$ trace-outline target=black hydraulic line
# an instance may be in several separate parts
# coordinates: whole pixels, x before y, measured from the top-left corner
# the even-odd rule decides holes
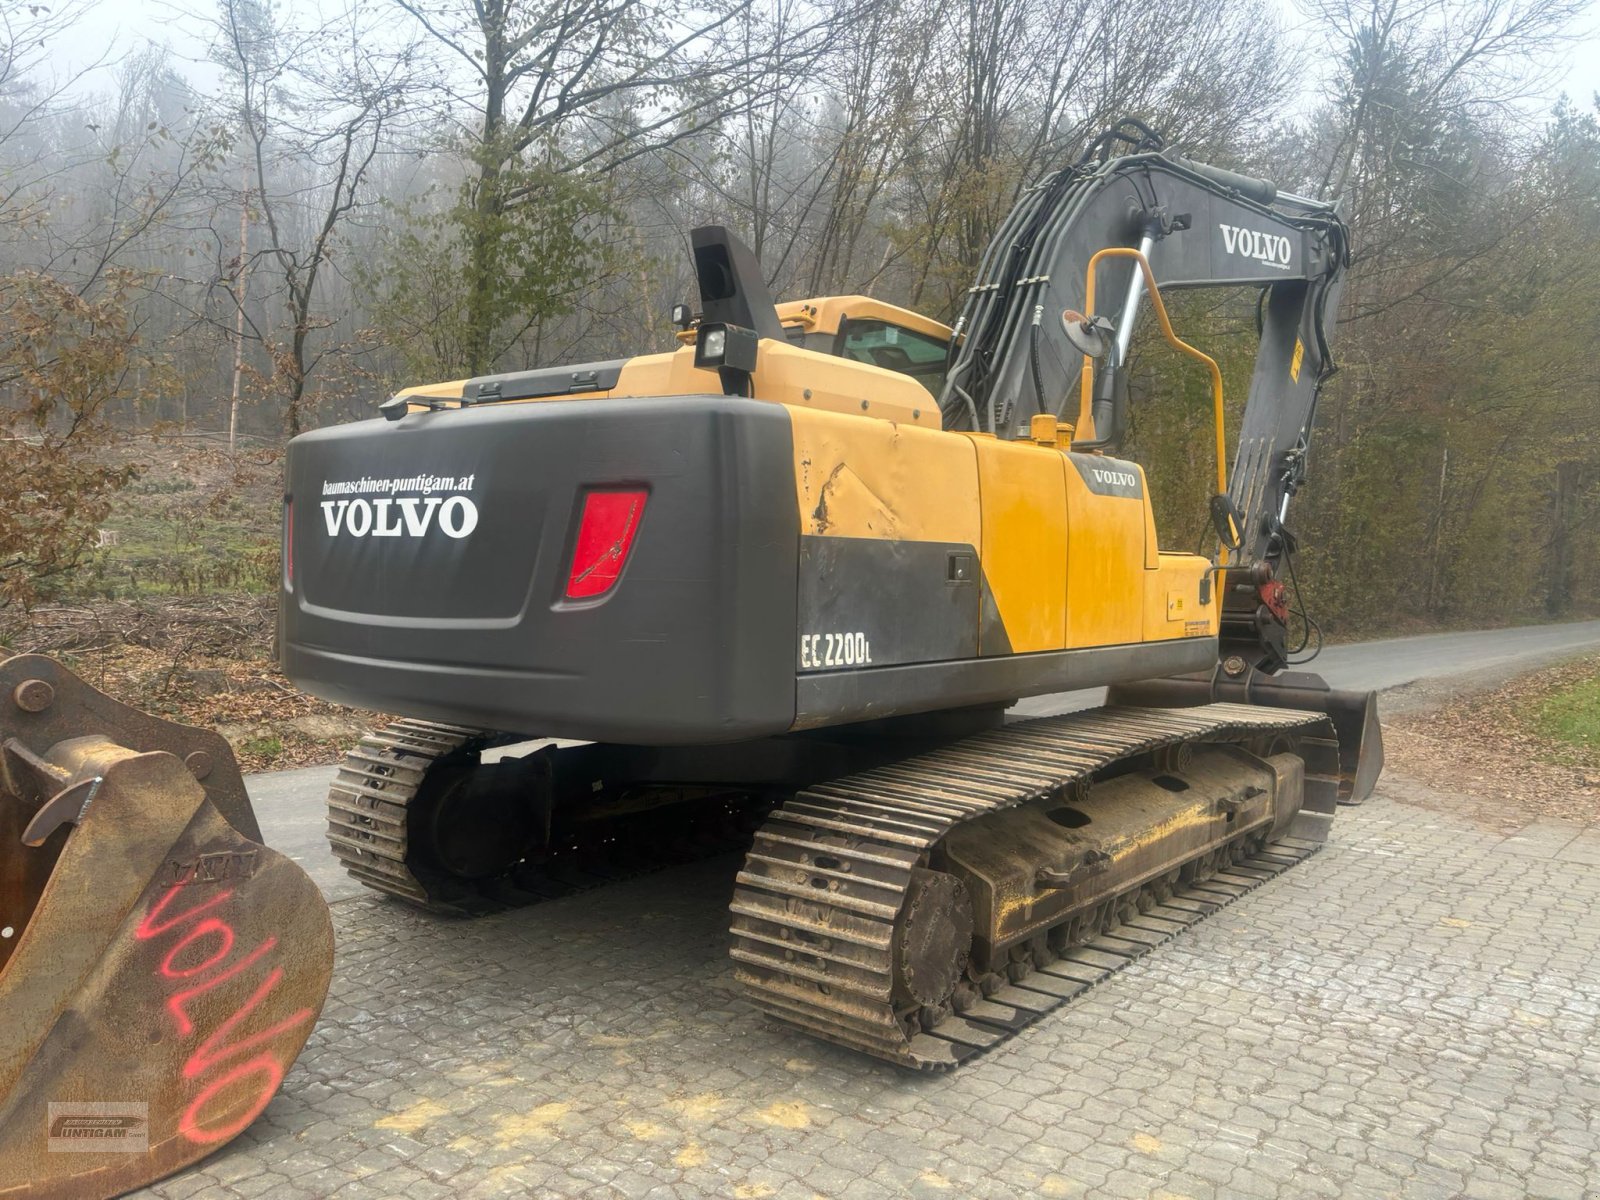
[[[1316,648],[1302,658],[1289,657],[1288,666],[1304,666],[1320,655],[1323,646],[1323,636],[1320,624],[1307,612],[1304,594],[1298,579],[1295,563],[1295,552],[1285,540],[1283,557],[1288,570],[1291,589],[1295,598],[1295,607],[1290,611],[1302,621],[1302,635],[1300,643],[1287,653],[1292,656],[1302,654],[1310,642],[1314,630],[1316,635]]]
[[[1036,315],[1030,337],[1030,361],[1032,378],[1037,402],[1041,412],[1045,411],[1045,401],[1041,371],[1038,352],[1039,321]]]

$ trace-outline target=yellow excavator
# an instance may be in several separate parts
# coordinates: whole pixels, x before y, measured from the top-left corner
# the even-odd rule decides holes
[[[280,628],[282,667],[305,690],[398,717],[347,756],[327,797],[329,844],[353,876],[379,892],[438,914],[468,915],[530,903],[721,851],[742,850],[730,912],[734,970],[756,1007],[807,1033],[914,1068],[944,1069],[985,1050],[1318,849],[1340,803],[1367,797],[1383,763],[1374,700],[1289,669],[1294,541],[1285,521],[1305,473],[1318,389],[1333,370],[1330,343],[1348,240],[1336,208],[1179,155],[1140,122],[1123,122],[1027,192],[996,234],[954,327],[864,296],[774,303],[751,252],[721,226],[692,231],[699,304],[680,306],[673,352],[412,387],[381,404],[379,418],[302,435],[288,451]],[[114,1195],[173,1172],[238,1135],[270,1100],[313,1026],[328,988],[333,945],[326,905],[300,868],[265,847],[227,743],[121,706],[46,658],[0,660],[0,1197]],[[1147,308],[1165,339],[1212,382],[1211,433],[1191,449],[1214,464],[1210,555],[1163,549],[1143,468],[1117,453],[1127,427],[1130,338]],[[1220,371],[1172,328],[1162,293],[1196,286],[1257,290],[1260,344],[1239,431],[1225,430]],[[1017,699],[1107,685],[1107,704],[1062,716],[1008,720]]]
[[[1382,764],[1373,696],[1333,692],[1318,677],[1288,670],[1293,550],[1287,508],[1304,477],[1317,391],[1333,369],[1329,345],[1348,243],[1337,208],[1180,156],[1140,122],[1124,122],[1029,191],[997,232],[954,328],[861,296],[775,304],[749,249],[721,226],[692,231],[699,310],[678,306],[679,347],[668,353],[474,378],[399,392],[375,419],[303,434],[289,450],[280,639],[284,672],[313,694],[401,717],[348,756],[328,797],[329,841],[352,875],[378,891],[437,913],[472,914],[569,892],[723,848],[746,847],[731,906],[735,972],[758,1008],[809,1033],[913,1067],[944,1068],[995,1044],[1120,966],[1317,849],[1339,802],[1365,798]],[[1191,449],[1214,466],[1212,555],[1163,549],[1142,467],[1116,454],[1127,425],[1129,343],[1146,303],[1165,338],[1211,380],[1211,432]],[[1172,329],[1162,293],[1195,286],[1256,289],[1260,343],[1240,430],[1226,431],[1220,370]],[[1110,705],[1064,716],[1007,722],[1018,698],[1108,684]]]

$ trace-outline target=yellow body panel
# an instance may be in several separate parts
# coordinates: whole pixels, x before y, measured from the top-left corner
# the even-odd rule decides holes
[[[1154,581],[1146,579],[1145,548],[1149,489],[1144,486],[1145,500],[1101,495],[1092,492],[1066,454],[1061,454],[1067,501],[1067,519],[1071,534],[1071,552],[1068,563],[1067,589],[1070,597],[1067,624],[1067,647],[1121,644],[1143,640],[1145,592]]]
[[[1090,489],[1072,458],[1091,464],[1110,461],[1028,441],[1002,441],[987,435],[938,431],[790,405],[801,535],[971,545],[1014,654],[1216,635],[1219,613],[1214,595],[1201,604],[1201,582],[1211,564],[1200,556],[1157,552],[1153,512],[1141,471],[1141,498],[1102,495]]]
[[[1145,573],[1150,582],[1146,585],[1143,622],[1143,640],[1155,641],[1173,638],[1214,635],[1218,632],[1218,613],[1214,597],[1205,605],[1200,604],[1201,584],[1210,568],[1209,561],[1197,555],[1161,553],[1156,571]]]
[[[980,551],[983,574],[1003,621],[1012,652],[1019,653],[1062,649],[1066,644],[1068,592],[1067,579],[1069,540],[1063,458],[1059,451],[1023,441],[1008,442],[985,436],[968,435],[976,448],[981,488],[982,540]],[[983,653],[993,652],[986,644]]]
[[[766,339],[761,344],[754,379],[755,395],[760,399],[819,410],[860,415],[936,429],[942,425],[937,403],[920,383],[898,372]],[[542,403],[626,397],[655,398],[722,393],[722,385],[716,371],[695,368],[693,346],[685,346],[675,351],[634,357],[623,364],[616,388],[496,401],[503,404]],[[406,389],[397,395],[408,397],[460,400],[467,379]]]
[[[461,399],[465,386],[472,380],[463,379],[459,380],[416,386],[404,389],[395,394],[400,397],[416,397],[420,399]]]
[[[755,398],[811,409],[869,417],[939,429],[941,422],[937,404],[917,381],[895,371],[765,339],[760,346],[754,378]],[[615,390],[559,396],[548,399],[595,398],[605,396],[664,396],[718,393],[723,389],[716,372],[694,368],[692,346],[668,353],[637,357],[625,363]]]
[[[795,461],[795,480],[802,535],[968,543],[981,552],[982,529],[978,471],[973,442],[962,435],[790,405]]]

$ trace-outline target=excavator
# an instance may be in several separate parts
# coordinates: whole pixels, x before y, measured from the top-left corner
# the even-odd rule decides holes
[[[549,898],[731,846],[747,847],[730,902],[734,972],[756,1007],[803,1032],[913,1068],[944,1069],[991,1047],[1151,948],[1317,850],[1339,802],[1365,799],[1382,767],[1375,699],[1288,669],[1295,539],[1284,522],[1305,475],[1317,393],[1333,369],[1330,344],[1349,241],[1337,208],[1183,156],[1142,123],[1127,121],[1026,192],[994,236],[954,327],[864,296],[774,302],[753,253],[722,226],[691,231],[699,307],[677,306],[678,346],[670,352],[471,378],[400,391],[372,419],[304,433],[288,449],[280,639],[282,670],[305,691],[398,717],[346,758],[327,800],[331,848],[362,884],[432,912],[470,915]],[[1211,554],[1162,549],[1144,469],[1117,453],[1129,426],[1131,339],[1147,306],[1167,342],[1209,380],[1211,433],[1191,449],[1214,475]],[[1255,289],[1260,342],[1230,465],[1220,368],[1174,331],[1163,294],[1187,288]],[[1065,715],[1007,721],[1018,699],[1105,685],[1108,704]]]
[[[1334,369],[1330,346],[1349,240],[1338,208],[1184,156],[1139,121],[1124,121],[1026,192],[995,234],[954,326],[863,295],[775,302],[750,249],[719,225],[690,233],[699,304],[677,306],[673,351],[410,387],[381,403],[378,417],[300,435],[287,452],[279,638],[283,671],[309,693],[398,717],[347,755],[327,796],[329,845],[353,877],[382,894],[447,917],[502,911],[722,852],[742,852],[729,906],[733,971],[756,1008],[799,1031],[918,1070],[968,1061],[1318,850],[1340,804],[1365,800],[1383,767],[1375,700],[1296,669],[1293,497],[1304,483],[1318,391]],[[297,865],[266,847],[226,742],[121,706],[48,658],[0,659],[0,1197],[117,1195],[182,1168],[239,1135],[270,1101],[317,1019],[330,981],[333,942],[326,904]],[[1144,468],[1120,454],[1130,426],[1133,337],[1144,316],[1210,385],[1209,433],[1188,450],[1214,477],[1202,553],[1162,548]],[[1194,288],[1253,289],[1260,340],[1241,422],[1230,440],[1219,365],[1176,332],[1163,295]],[[1104,686],[1103,705],[1019,720],[1018,700]]]

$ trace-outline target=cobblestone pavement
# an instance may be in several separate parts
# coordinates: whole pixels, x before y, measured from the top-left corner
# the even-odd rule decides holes
[[[1578,1197],[1600,1189],[1600,831],[1540,820],[1510,839],[1398,801],[1414,785],[1391,778],[1366,807],[1342,811],[1326,850],[1033,1026],[1021,1039],[950,1075],[915,1076],[767,1025],[736,994],[725,953],[726,905],[735,861],[725,858],[480,922],[443,922],[367,897],[334,906],[340,956],[325,1017],[278,1097],[254,1127],[212,1160],[148,1193],[164,1197],[474,1196],[779,1197],[1239,1196]]]

